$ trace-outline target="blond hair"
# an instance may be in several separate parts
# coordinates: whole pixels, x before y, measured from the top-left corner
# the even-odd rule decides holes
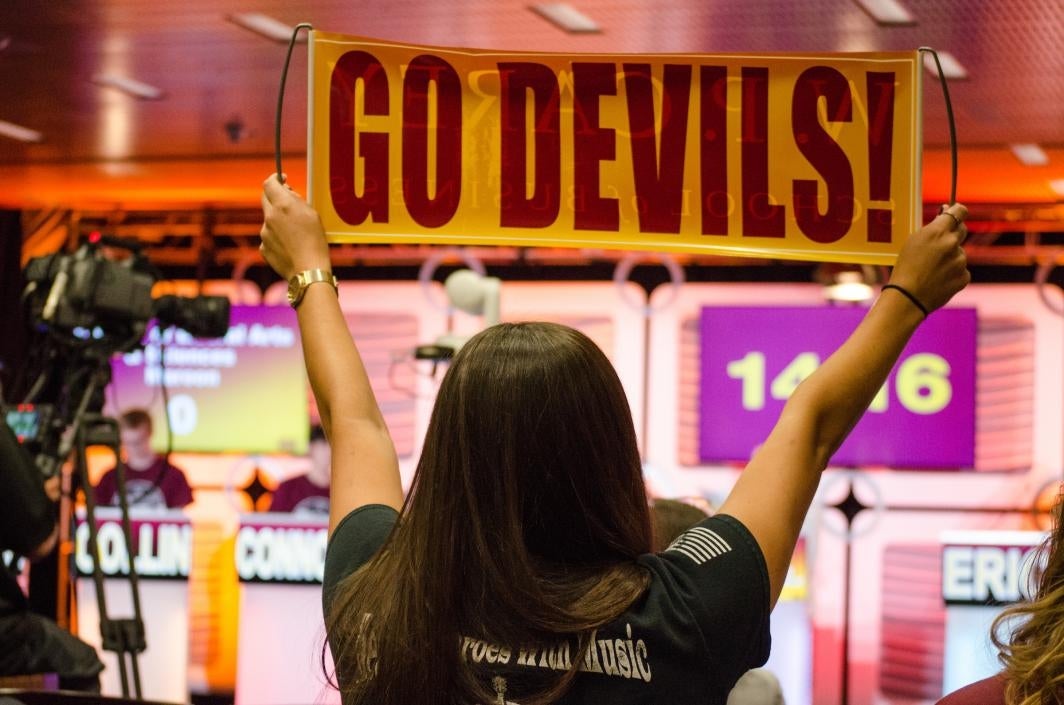
[[[1064,702],[1064,536],[1061,521],[1061,501],[1059,497],[1054,512],[1054,529],[1036,553],[1032,576],[1038,575],[1038,565],[1043,565],[1033,597],[1006,609],[995,619],[991,631],[991,638],[998,650],[1006,678],[1005,701],[1008,705],[1041,705]]]

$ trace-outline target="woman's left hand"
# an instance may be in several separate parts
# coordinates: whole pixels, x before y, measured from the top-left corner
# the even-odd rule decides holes
[[[277,274],[287,281],[300,271],[318,268],[327,270],[331,269],[328,245],[320,218],[316,211],[274,174],[267,178],[263,187],[262,202],[264,221],[260,234],[262,241],[260,249],[266,261]]]

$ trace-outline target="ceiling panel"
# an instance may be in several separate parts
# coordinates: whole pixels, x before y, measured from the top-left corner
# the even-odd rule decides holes
[[[986,149],[1001,154],[1011,142],[1037,142],[1059,154],[1064,145],[1064,2],[1056,0],[904,0],[918,20],[913,27],[881,27],[851,0],[654,0],[573,0],[573,4],[603,26],[600,34],[572,35],[564,33],[515,0],[309,0],[183,0],[7,0],[0,7],[0,118],[44,133],[44,142],[29,146],[0,136],[0,174],[9,175],[32,166],[83,164],[111,165],[133,161],[143,173],[159,162],[268,159],[272,152],[274,103],[285,47],[251,33],[225,20],[233,12],[260,11],[290,25],[307,20],[319,29],[416,43],[513,49],[609,52],[855,51],[911,49],[925,44],[953,52],[967,68],[971,78],[951,84],[961,142],[970,166]],[[299,50],[292,62],[283,143],[294,156],[303,153],[305,142],[306,51]],[[89,82],[94,73],[117,72],[162,88],[167,95],[160,101],[139,101]],[[944,105],[934,80],[925,82],[925,142],[933,152],[947,142]],[[1057,157],[1033,177],[1038,184],[1064,178],[1064,166]],[[1040,199],[1056,198],[1047,185],[1038,190]],[[236,140],[225,125],[239,125]]]

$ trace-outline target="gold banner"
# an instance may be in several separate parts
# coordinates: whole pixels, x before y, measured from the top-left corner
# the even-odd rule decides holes
[[[311,35],[308,168],[309,200],[320,213],[331,242],[424,243],[612,248],[889,264],[920,219],[920,62],[918,53],[733,55],[572,55],[461,50],[404,45],[316,32]]]

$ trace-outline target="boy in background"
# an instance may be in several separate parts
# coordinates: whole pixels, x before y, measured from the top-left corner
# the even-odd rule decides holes
[[[125,458],[126,496],[130,506],[154,508],[181,508],[193,502],[192,491],[183,471],[170,463],[166,457],[156,454],[150,445],[153,428],[151,416],[143,409],[135,408],[128,410],[119,417],[120,437]],[[95,489],[96,502],[100,506],[118,506],[116,473],[113,467],[102,476]]]
[[[286,512],[327,517],[329,512],[329,505],[331,462],[331,448],[320,425],[311,427],[308,454],[311,465],[307,473],[288,479],[281,483],[274,492],[269,512]]]

